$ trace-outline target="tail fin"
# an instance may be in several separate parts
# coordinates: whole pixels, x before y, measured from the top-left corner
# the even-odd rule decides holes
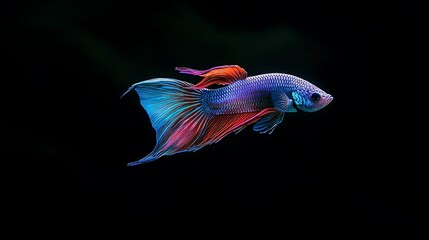
[[[132,166],[147,162],[153,161],[165,155],[170,155],[186,151],[195,151],[209,144],[217,142],[227,135],[232,132],[238,131],[251,124],[257,121],[270,112],[275,111],[274,108],[265,109],[259,112],[238,114],[221,115],[217,116],[207,114],[204,108],[201,104],[202,100],[202,89],[193,88],[193,84],[175,79],[163,78],[157,78],[137,83],[131,86],[125,94],[135,88],[140,98],[140,103],[149,115],[152,126],[156,132],[156,145],[152,152],[145,157],[137,161],[128,163],[128,166]]]
[[[164,155],[169,155],[188,150],[192,145],[201,133],[207,120],[200,103],[201,97],[201,90],[191,89],[192,84],[179,80],[164,78],[157,78],[140,82],[132,85],[128,91],[135,89],[140,98],[140,103],[149,115],[152,126],[156,132],[156,145],[153,151],[144,158],[127,164],[131,166],[146,162],[152,161]]]

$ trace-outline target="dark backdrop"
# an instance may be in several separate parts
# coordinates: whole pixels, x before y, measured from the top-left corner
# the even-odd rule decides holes
[[[415,15],[416,5],[385,1],[330,3],[323,1],[258,1],[254,3],[222,1],[199,2],[181,1],[61,1],[5,2],[1,11],[4,18],[1,54],[3,59],[2,102],[5,121],[1,144],[6,147],[3,171],[8,222],[22,226],[40,223],[45,227],[55,223],[77,231],[83,226],[104,222],[106,231],[128,221],[134,223],[136,231],[147,232],[149,221],[168,230],[167,224],[185,223],[187,229],[194,230],[194,224],[209,227],[213,233],[227,228],[240,229],[242,233],[273,232],[282,237],[301,236],[371,239],[423,239],[427,213],[428,190],[422,185],[423,175],[420,160],[408,151],[402,161],[395,160],[402,154],[398,131],[385,120],[400,117],[385,110],[401,97],[386,90],[388,98],[373,89],[381,83],[405,76],[397,73],[406,66],[396,60],[408,52],[410,27],[407,21]],[[154,148],[155,134],[135,92],[120,98],[132,83],[156,77],[170,77],[196,83],[200,78],[180,74],[173,69],[178,65],[201,69],[228,64],[239,64],[251,75],[272,72],[282,72],[296,75],[311,81],[334,96],[334,101],[320,112],[287,114],[282,124],[270,135],[260,135],[249,128],[193,153],[183,153],[162,158],[154,162],[127,168],[126,163],[142,158]]]

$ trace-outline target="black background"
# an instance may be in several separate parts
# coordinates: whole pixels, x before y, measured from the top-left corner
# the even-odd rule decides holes
[[[4,61],[2,99],[4,126],[2,145],[6,147],[3,164],[5,210],[8,222],[23,228],[40,224],[39,231],[51,230],[59,225],[72,232],[101,223],[102,232],[109,232],[123,225],[142,233],[158,225],[168,233],[170,226],[184,223],[184,230],[193,232],[204,227],[207,235],[230,229],[240,234],[273,233],[281,237],[325,237],[343,239],[425,239],[428,218],[428,194],[422,158],[403,148],[409,139],[399,127],[398,119],[406,118],[400,107],[401,98],[387,87],[406,79],[409,55],[413,48],[413,21],[418,7],[408,2],[358,1],[339,3],[320,1],[259,1],[254,3],[222,1],[69,1],[19,1],[2,5],[2,39],[1,54]],[[180,74],[173,69],[177,66],[205,69],[226,64],[239,64],[251,75],[272,72],[282,72],[297,75],[312,82],[334,96],[334,101],[320,112],[288,114],[272,135],[260,135],[249,128],[193,153],[181,153],[131,168],[125,165],[143,157],[154,148],[155,133],[134,92],[119,99],[132,83],[156,77],[170,77],[197,83],[198,77]]]

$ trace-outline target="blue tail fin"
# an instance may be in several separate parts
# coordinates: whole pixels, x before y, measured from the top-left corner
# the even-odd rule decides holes
[[[208,119],[201,105],[201,90],[192,88],[193,84],[174,79],[164,78],[156,78],[137,83],[132,85],[125,94],[134,88],[140,97],[140,103],[149,115],[152,126],[156,132],[156,145],[153,151],[145,157],[140,160],[134,162],[128,163],[129,167],[138,164],[155,160],[164,155],[169,155],[184,151],[197,150],[199,147],[193,145],[202,132]]]

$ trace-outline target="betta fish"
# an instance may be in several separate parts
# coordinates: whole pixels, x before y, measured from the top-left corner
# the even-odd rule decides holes
[[[181,73],[195,75],[202,77],[201,81],[196,84],[170,78],[154,78],[133,84],[122,96],[134,89],[138,95],[142,106],[146,111],[156,132],[156,144],[152,152],[140,160],[126,164],[131,166],[156,160],[161,157],[188,151],[196,151],[207,145],[216,143],[231,133],[237,133],[253,123],[253,130],[260,133],[272,133],[276,127],[282,122],[285,114],[299,111],[308,112],[315,112],[327,106],[334,99],[331,95],[306,80],[293,75],[282,73],[271,73],[249,76],[245,70],[237,65],[225,65],[211,68],[207,70],[200,70],[184,67],[175,67]]]

